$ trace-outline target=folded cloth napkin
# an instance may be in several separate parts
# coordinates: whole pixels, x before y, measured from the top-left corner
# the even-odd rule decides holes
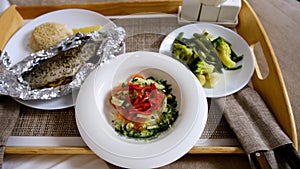
[[[8,138],[11,134],[19,116],[20,109],[19,104],[11,99],[10,97],[6,96],[0,96],[0,120],[1,118],[0,125],[0,169],[2,168],[4,154],[5,146],[7,142]]]
[[[226,99],[224,107],[224,116],[226,120],[236,135],[244,150],[249,156],[250,164],[252,168],[256,168],[256,166],[263,165],[267,168],[272,168],[276,169],[285,168],[294,168],[289,163],[289,159],[285,159],[284,156],[285,152],[280,150],[287,147],[292,148],[292,143],[290,139],[283,131],[277,122],[276,119],[270,111],[260,96],[255,90],[248,86],[247,86],[240,91],[234,94],[222,99]],[[294,152],[296,156],[296,160],[293,165],[299,165],[299,158],[298,154]],[[219,101],[220,103],[224,104],[223,101]]]
[[[15,32],[22,26],[24,21],[22,17],[18,12],[15,5],[12,5],[12,6],[4,9],[6,9],[5,11],[1,11],[0,18],[0,23],[1,27],[0,34],[1,39],[0,40],[0,54],[8,41]]]

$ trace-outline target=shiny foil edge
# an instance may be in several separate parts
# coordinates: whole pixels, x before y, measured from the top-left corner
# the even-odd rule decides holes
[[[33,53],[17,64],[12,66],[10,60],[10,55],[6,52],[0,57],[0,94],[5,95],[24,100],[47,100],[60,97],[69,94],[74,90],[79,89],[82,84],[91,71],[98,67],[101,68],[102,64],[107,64],[111,60],[120,54],[124,53],[126,32],[125,32],[124,28],[115,26],[105,31],[97,31],[86,34],[77,33],[65,39],[55,46],[51,48]],[[33,67],[41,62],[51,58],[64,51],[75,48],[81,45],[85,45],[87,43],[94,43],[98,45],[95,52],[95,55],[86,62],[80,68],[75,74],[72,81],[67,84],[55,87],[39,89],[31,89],[27,82],[22,78],[22,74],[33,69]],[[93,62],[88,62],[93,59]]]

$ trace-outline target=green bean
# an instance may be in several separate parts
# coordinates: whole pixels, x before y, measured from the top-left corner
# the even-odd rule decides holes
[[[183,39],[184,32],[180,32],[176,38],[176,39],[181,40]]]
[[[201,39],[205,38],[203,39],[207,39],[207,37],[205,35],[197,33],[194,33],[193,36],[196,38]]]
[[[195,44],[196,43],[200,50],[201,50],[206,53],[206,52],[210,51],[209,50],[202,41],[198,39],[194,39]]]
[[[205,48],[209,48],[208,49],[213,47],[211,42],[209,38],[205,35],[197,33],[194,33],[193,35],[195,38],[201,40],[199,41],[203,41],[201,42],[207,47]]]
[[[209,53],[211,54],[209,55],[211,55],[217,59],[219,59],[219,55],[216,49],[214,47],[212,48],[211,49]]]

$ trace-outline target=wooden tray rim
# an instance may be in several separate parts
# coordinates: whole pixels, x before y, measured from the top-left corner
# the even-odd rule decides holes
[[[133,3],[131,2],[102,2],[83,4],[62,4],[58,5],[38,6],[17,6],[13,5],[21,15],[23,19],[31,19],[48,12],[61,9],[72,8],[81,8],[99,12],[104,15],[112,16],[117,15],[127,15],[135,13],[145,12],[145,7],[152,9],[155,7],[156,11],[153,12],[160,12],[167,13],[176,14],[178,10],[178,7],[182,4],[182,0],[159,0],[143,1],[141,0]],[[87,147],[5,147],[5,154],[92,154],[93,152]],[[210,147],[194,147],[188,152],[191,154],[245,154],[244,150],[240,147],[229,147],[214,146]],[[291,108],[288,113],[291,119],[290,124],[291,127],[289,133],[291,133],[291,138],[297,150],[298,148],[298,144],[297,135],[295,127],[294,120]],[[263,35],[267,42],[270,48],[272,49],[268,38],[261,24],[256,15],[255,16]],[[290,103],[288,99],[287,92],[283,85],[284,90],[283,92],[287,98],[286,105],[290,107]],[[253,10],[246,0],[243,0],[243,5],[245,5],[255,14]],[[283,79],[281,74],[279,69],[279,78]],[[278,64],[276,58],[274,63]],[[168,4],[168,8],[164,7]],[[136,7],[133,11],[132,7]],[[154,10],[148,10],[152,12]]]

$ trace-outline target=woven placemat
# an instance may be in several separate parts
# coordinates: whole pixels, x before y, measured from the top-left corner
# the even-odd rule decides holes
[[[19,118],[12,133],[12,136],[70,136],[68,137],[75,136],[80,136],[77,127],[75,117],[75,113],[74,108],[70,108],[58,110],[52,110],[48,111],[35,109],[25,106],[21,106]]]
[[[49,111],[35,109],[24,106],[21,106],[19,119],[13,131],[12,136],[66,136],[73,137],[80,136],[76,124],[74,107],[60,110],[53,110]],[[173,30],[179,27],[176,17],[167,17],[165,18],[146,18],[126,19],[126,18],[115,20],[114,21],[117,25],[125,28],[127,36],[126,41],[126,52],[129,52],[141,50],[158,52],[160,44],[167,34]],[[201,139],[218,139],[235,138],[234,134],[225,120],[219,113],[209,112],[207,124],[201,137]]]
[[[76,125],[75,114],[74,108],[70,108],[58,110],[45,111],[31,108],[25,106],[21,106],[19,118],[12,133],[12,136],[46,136],[69,137],[79,137],[80,135]],[[200,139],[218,139],[235,138],[235,136],[228,124],[224,119],[224,118],[217,115],[212,112],[209,112],[207,123],[205,127],[204,131]]]

